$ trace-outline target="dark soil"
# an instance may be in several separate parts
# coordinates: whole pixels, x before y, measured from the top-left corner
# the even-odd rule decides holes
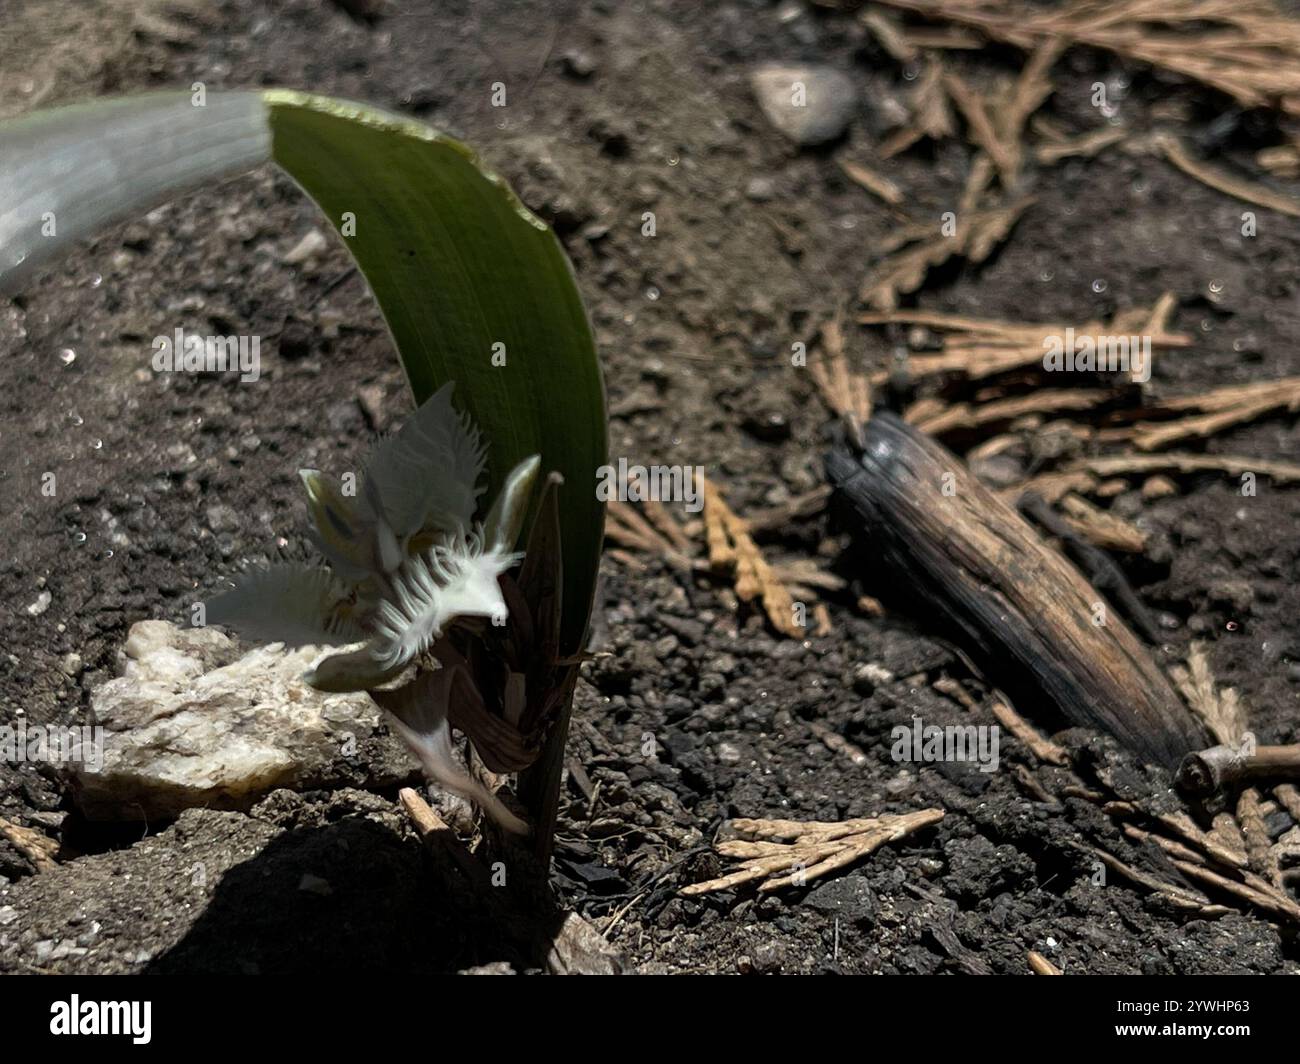
[[[852,16],[805,5],[394,0],[377,19],[357,20],[327,0],[47,1],[10,14],[0,47],[0,112],[165,86],[302,87],[415,115],[473,144],[561,234],[591,312],[610,392],[612,454],[634,461],[702,464],[742,515],[818,486],[830,424],[809,379],[787,356],[857,290],[895,216],[843,176],[831,150],[796,151],[762,119],[747,84],[754,61],[817,60],[853,72],[865,99],[844,149],[869,162],[910,82]],[[641,970],[703,972],[1020,973],[1033,949],[1071,973],[1300,972],[1297,943],[1257,914],[1191,920],[1116,877],[1098,885],[1083,840],[1142,864],[1150,860],[1087,800],[1042,801],[1016,778],[1015,765],[1052,779],[1016,741],[1004,739],[1002,771],[900,765],[889,759],[890,728],[919,714],[929,723],[992,723],[932,687],[945,674],[984,694],[958,654],[901,611],[868,618],[853,603],[879,583],[871,557],[820,516],[763,539],[773,557],[822,556],[855,583],[827,599],[834,633],[798,642],[778,637],[726,587],[644,557],[645,572],[606,558],[597,609],[598,655],[578,685],[554,876],[561,902],[589,916]],[[410,409],[400,368],[363,284],[336,243],[307,270],[282,258],[321,218],[287,178],[267,170],[194,195],[105,234],[0,307],[4,386],[0,393],[0,721],[79,722],[135,620],[185,618],[190,605],[244,565],[306,552],[297,468],[338,466]],[[108,828],[81,822],[53,769],[0,763],[0,816],[65,841],[62,866],[42,874],[0,839],[0,971],[452,971],[504,959],[522,970],[537,963],[514,928],[422,851],[389,792],[275,793],[250,813],[192,810],[174,824]],[[1037,173],[1036,202],[989,263],[938,271],[914,300],[924,308],[1021,321],[1084,321],[1176,292],[1175,328],[1196,335],[1194,346],[1155,363],[1157,396],[1300,373],[1300,220],[1261,210],[1258,237],[1240,237],[1242,206],[1154,159],[1109,152]],[[1131,491],[1112,503],[1153,533],[1150,551],[1123,564],[1142,597],[1171,627],[1162,662],[1180,661],[1191,638],[1207,639],[1218,680],[1239,689],[1260,742],[1300,742],[1300,490],[1261,485],[1252,499],[1218,476],[1199,476],[1156,503]],[[723,870],[708,844],[731,816],[831,820],[934,806],[948,811],[939,827],[885,848],[848,874],[773,897],[739,891],[686,900],[677,889]],[[1071,130],[1093,129],[1092,82],[1128,85],[1122,116],[1137,131],[1169,120],[1241,169],[1276,132],[1271,115],[1246,115],[1220,136],[1230,100],[1102,54],[1073,50],[1058,64],[1048,114]],[[264,336],[261,382],[151,373],[149,338],[177,327]],[[906,192],[911,216],[936,218],[959,198],[971,150],[956,139],[878,164]],[[1271,416],[1208,440],[1206,451],[1293,460],[1300,456],[1295,416]],[[1082,774],[1128,779],[1135,795],[1162,795],[1169,778],[1141,771],[1101,736],[1070,732]],[[975,83],[1019,67],[1018,53],[992,48],[951,59]],[[904,332],[851,330],[851,351],[868,366],[885,366]],[[818,740],[813,722],[844,736],[869,755],[860,767]],[[505,114],[488,106],[492,81],[516,86]],[[57,499],[39,492],[43,472],[58,474]],[[640,235],[646,210],[657,214],[657,237]]]

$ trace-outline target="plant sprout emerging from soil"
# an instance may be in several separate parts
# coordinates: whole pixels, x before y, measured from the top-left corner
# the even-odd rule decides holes
[[[553,839],[569,712],[589,626],[603,534],[604,501],[577,487],[608,459],[604,390],[594,340],[570,264],[555,234],[466,146],[420,122],[360,103],[285,89],[207,93],[200,104],[189,91],[162,92],[60,107],[0,122],[0,291],[19,290],[42,264],[92,238],[104,225],[151,209],[187,190],[273,163],[291,177],[339,231],[382,312],[419,410],[411,425],[377,448],[356,491],[338,490],[315,470],[303,472],[325,567],[282,567],[247,581],[208,613],[255,639],[350,647],[319,662],[309,678],[318,689],[364,690],[394,718],[431,776],[473,797],[513,828],[523,826],[452,761],[450,727],[465,735],[488,773],[518,773],[517,795],[533,828],[535,854],[547,859]],[[511,571],[525,511],[531,513],[523,564]],[[450,381],[475,427],[462,422],[451,407]],[[493,463],[487,470],[476,428],[491,442]],[[480,476],[497,502],[482,514]],[[509,355],[485,368],[484,351]]]
[[[480,633],[486,623],[502,627],[509,613],[500,578],[524,556],[514,551],[540,463],[535,455],[515,467],[482,524],[476,522],[487,453],[477,429],[452,406],[452,384],[447,384],[420,406],[400,430],[377,443],[365,463],[359,484],[350,494],[339,490],[318,470],[300,470],[315,527],[309,536],[329,566],[282,564],[252,575],[208,604],[207,619],[259,642],[357,648],[325,656],[303,679],[324,692],[371,691],[433,781],[478,803],[506,829],[523,833],[527,826],[460,766],[452,751],[449,715],[452,698],[476,698],[475,683],[462,656],[443,637],[454,627]],[[415,665],[416,678],[397,690],[377,690]]]

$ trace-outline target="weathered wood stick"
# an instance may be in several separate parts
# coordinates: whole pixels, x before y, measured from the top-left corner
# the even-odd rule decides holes
[[[1238,746],[1220,745],[1189,754],[1183,759],[1176,776],[1176,785],[1186,794],[1198,797],[1208,796],[1236,782],[1269,779],[1300,779],[1300,745],[1276,746],[1256,746],[1252,754]]]
[[[1143,645],[1066,558],[1050,548],[1020,515],[978,482],[961,460],[930,438],[887,412],[877,412],[866,425],[863,451],[856,452],[841,444],[826,457],[827,475],[879,557],[869,564],[925,610],[925,616],[951,629],[980,666],[1030,717],[1040,708],[1056,710],[1074,724],[1104,729],[1147,760],[1173,767],[1188,752],[1206,744],[1204,732]]]

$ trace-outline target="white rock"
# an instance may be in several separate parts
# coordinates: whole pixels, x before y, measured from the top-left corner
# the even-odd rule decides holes
[[[52,600],[52,596],[48,589],[40,592],[36,599],[26,607],[26,611],[29,615],[34,617],[43,614],[48,608]]]
[[[808,146],[826,143],[840,136],[853,118],[858,106],[858,93],[854,81],[842,71],[822,65],[769,64],[756,68],[751,75],[751,84],[760,107],[767,118],[780,132],[799,145]]]
[[[892,672],[877,663],[868,662],[858,666],[855,672],[855,679],[877,686],[891,683],[895,678]]]
[[[717,756],[719,761],[725,764],[738,764],[742,759],[742,753],[739,747],[732,743],[724,741],[717,746],[716,750]]]
[[[285,264],[294,265],[301,264],[317,256],[328,247],[328,241],[320,230],[313,228],[300,239],[297,244],[283,255],[282,260]]]
[[[349,739],[367,737],[377,725],[380,712],[366,694],[324,694],[306,685],[300,677],[324,651],[311,647],[288,652],[278,645],[258,648],[234,661],[235,643],[211,628],[180,628],[162,620],[133,624],[126,643],[123,675],[96,688],[91,697],[92,723],[106,728],[102,767],[96,772],[83,762],[73,766],[77,802],[89,818],[130,819],[170,817],[189,807],[242,808],[276,787],[325,786],[325,774]]]

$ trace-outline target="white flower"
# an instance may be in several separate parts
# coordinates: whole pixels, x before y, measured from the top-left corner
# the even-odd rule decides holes
[[[425,402],[398,432],[377,444],[365,465],[359,498],[344,495],[316,470],[300,470],[315,525],[312,540],[330,564],[328,569],[285,564],[251,576],[207,604],[207,619],[263,642],[337,646],[362,643],[357,649],[324,657],[305,677],[313,686],[330,691],[371,691],[432,778],[480,803],[504,827],[517,832],[525,827],[487,790],[470,778],[453,756],[447,715],[449,698],[480,697],[464,665],[427,671],[396,691],[376,690],[424,656],[447,630],[464,619],[490,618],[494,624],[505,624],[508,611],[498,578],[523,557],[513,552],[541,461],[536,455],[519,464],[509,475],[483,526],[474,524],[487,455],[476,428],[452,407],[450,383]]]
[[[324,659],[307,679],[329,690],[366,690],[380,685],[423,654],[457,619],[486,617],[504,624],[507,610],[497,579],[521,558],[512,552],[540,463],[534,455],[510,474],[484,528],[473,525],[486,454],[476,428],[452,407],[450,383],[424,403],[399,431],[377,444],[365,464],[360,497],[346,497],[315,470],[301,471],[315,525],[312,539],[331,565],[329,570],[284,565],[251,576],[207,605],[207,619],[262,641],[335,646],[365,641],[363,650]]]

